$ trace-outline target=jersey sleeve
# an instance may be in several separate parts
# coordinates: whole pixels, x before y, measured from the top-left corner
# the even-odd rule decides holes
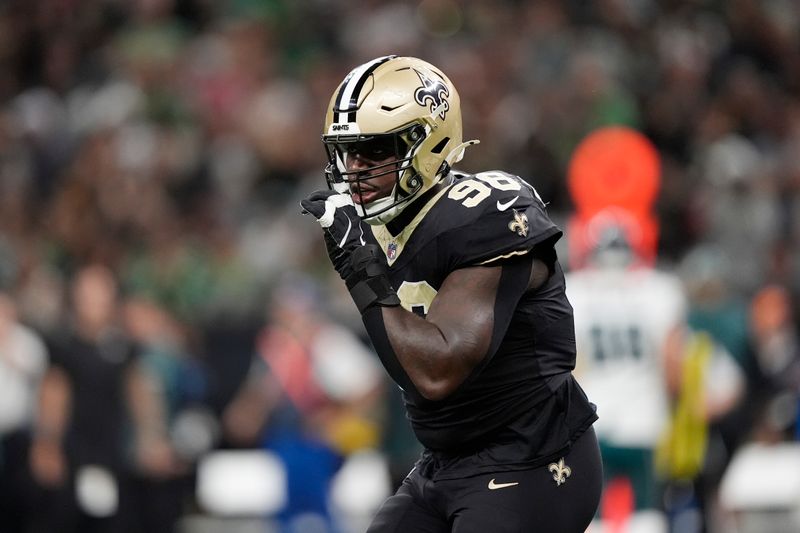
[[[449,268],[454,269],[472,266],[496,264],[508,258],[529,253],[534,247],[544,244],[551,246],[561,237],[562,231],[548,216],[545,205],[532,187],[517,177],[508,174],[492,173],[502,176],[504,180],[516,180],[520,185],[519,189],[491,189],[491,194],[476,206],[470,208],[462,204],[457,207],[455,215],[465,222],[443,234],[445,245],[449,252]]]

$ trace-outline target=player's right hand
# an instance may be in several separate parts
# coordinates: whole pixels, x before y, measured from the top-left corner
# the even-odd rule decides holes
[[[332,190],[322,190],[314,192],[300,202],[304,214],[310,214],[315,217],[323,229],[328,254],[334,267],[345,281],[352,273],[352,268],[350,264],[350,256],[355,249],[365,244],[362,222],[356,211],[350,195],[338,193]]]

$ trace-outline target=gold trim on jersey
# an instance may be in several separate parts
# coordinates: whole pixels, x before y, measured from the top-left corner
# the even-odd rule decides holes
[[[477,264],[484,265],[503,259],[518,255],[523,255],[527,254],[530,250],[517,250],[486,260]]]
[[[413,232],[433,206],[449,188],[449,184],[440,191],[428,201],[406,227],[396,236],[392,236],[388,229],[383,225],[370,226],[374,236],[387,258],[388,265],[391,266],[400,256],[408,240]]]
[[[402,307],[409,311],[417,311],[423,317],[427,315],[431,305],[437,294],[437,292],[426,280],[412,282],[404,281],[397,290],[397,294],[401,301]]]

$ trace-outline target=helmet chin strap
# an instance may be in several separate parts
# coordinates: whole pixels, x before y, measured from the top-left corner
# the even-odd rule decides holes
[[[368,216],[363,220],[371,225],[383,225],[395,218],[404,207],[413,200],[415,194],[410,194],[399,201],[395,201],[397,186],[396,184],[390,193],[386,196],[369,203],[366,208],[357,204],[357,211],[361,217]],[[374,216],[365,215],[368,211],[376,212]]]
[[[363,217],[365,222],[370,225],[380,225],[385,223],[389,219],[393,218],[395,209],[390,208],[393,199],[391,194],[389,195],[369,203],[366,207],[356,203],[358,214]],[[370,216],[366,213],[370,211],[376,211],[378,214]]]
[[[348,183],[344,182],[334,182],[332,185],[333,190],[341,194],[348,194],[349,196],[349,187]]]

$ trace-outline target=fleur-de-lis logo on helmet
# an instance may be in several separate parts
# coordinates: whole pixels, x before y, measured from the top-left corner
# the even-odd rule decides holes
[[[445,119],[446,114],[450,107],[448,99],[450,95],[449,90],[445,84],[439,79],[433,79],[419,70],[414,69],[423,86],[417,88],[414,93],[414,98],[417,103],[422,106],[427,106],[431,113],[437,112],[440,119]]]
[[[548,467],[549,471],[553,473],[552,479],[556,481],[557,487],[566,482],[567,478],[571,476],[571,468],[565,464],[564,460],[565,459],[561,458],[558,463],[551,463]]]
[[[529,224],[528,219],[526,214],[515,209],[514,208],[513,213],[514,217],[508,225],[509,229],[514,232],[521,237],[527,236],[529,229]]]

